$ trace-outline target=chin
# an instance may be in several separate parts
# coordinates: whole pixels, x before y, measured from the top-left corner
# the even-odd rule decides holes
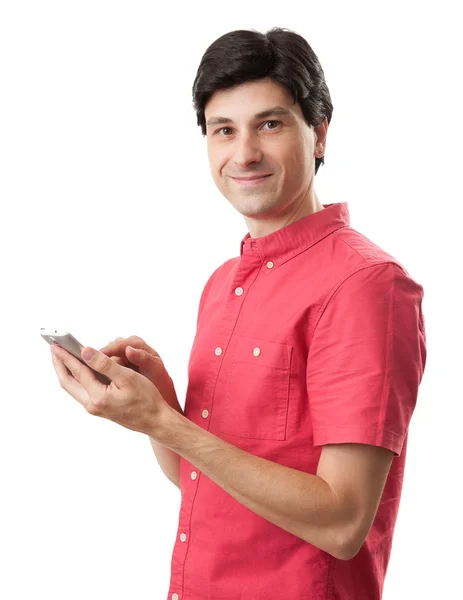
[[[258,217],[265,218],[270,218],[278,212],[278,202],[260,202],[256,201],[256,203],[243,205],[235,205],[236,210],[237,210],[244,216],[250,218],[254,218]]]

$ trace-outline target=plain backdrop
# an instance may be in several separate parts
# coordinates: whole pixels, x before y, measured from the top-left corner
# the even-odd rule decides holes
[[[172,551],[177,531],[181,492],[162,474],[147,437],[90,414],[59,386],[48,346],[38,334],[41,326],[69,330],[84,344],[99,348],[115,338],[138,334],[160,353],[174,381],[182,407],[187,385],[187,365],[195,330],[199,298],[208,276],[224,261],[239,254],[239,243],[247,231],[243,218],[215,188],[209,169],[206,147],[192,107],[191,88],[203,52],[218,36],[235,29],[286,27],[304,36],[320,58],[335,109],[328,133],[325,160],[314,182],[322,203],[348,202],[352,225],[400,261],[425,291],[423,304],[428,346],[427,363],[410,429],[404,486],[383,599],[461,598],[461,499],[460,495],[462,398],[461,304],[462,134],[461,47],[455,3],[290,2],[168,3],[82,0],[78,2],[5,0],[0,4],[0,258],[1,262],[0,597],[6,599],[166,599]]]

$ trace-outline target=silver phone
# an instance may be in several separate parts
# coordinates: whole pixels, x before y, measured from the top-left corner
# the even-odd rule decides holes
[[[73,335],[66,331],[41,328],[40,331],[42,338],[50,344],[57,344],[63,348],[85,365],[92,370],[98,380],[108,386],[112,381],[108,377],[91,368],[84,360],[81,355],[82,350],[84,347]],[[70,374],[69,368],[67,369]]]

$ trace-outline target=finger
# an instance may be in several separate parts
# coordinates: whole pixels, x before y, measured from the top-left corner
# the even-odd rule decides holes
[[[82,349],[82,357],[89,366],[98,372],[103,374],[109,378],[118,388],[125,389],[130,386],[131,380],[132,382],[133,373],[130,369],[118,364],[105,354],[91,347],[87,346]],[[104,389],[94,390],[99,395],[108,387],[103,384],[99,384]]]
[[[116,363],[125,367],[129,367],[130,363],[126,356],[121,351],[120,355],[112,355],[111,353],[107,352],[103,352],[103,353]],[[102,352],[101,349],[100,352]]]
[[[153,354],[142,349],[138,349],[128,346],[126,349],[126,353],[130,364],[135,371],[144,375],[147,375],[142,371],[146,371],[150,377],[156,375],[157,371],[156,357]]]
[[[128,345],[125,350],[126,355],[131,362],[137,364],[141,361],[149,360],[154,358],[152,352],[148,352],[144,349],[135,347]]]
[[[106,353],[106,349],[114,347],[118,342],[120,342],[125,338],[120,337],[117,337],[117,338],[105,346],[99,349],[99,351]]]
[[[124,360],[118,357],[108,357],[112,360],[118,364],[130,369],[136,372],[140,372],[139,369],[138,365],[134,364],[134,363],[127,359]]]
[[[61,359],[64,364],[69,370],[73,378],[77,380],[89,395],[101,393],[106,387],[106,385],[101,383],[95,376],[95,375],[87,365],[83,363],[64,349],[57,345],[52,345],[52,352]]]
[[[153,356],[158,356],[160,355],[141,339],[137,336],[133,336],[129,338],[122,339],[118,342],[115,341],[100,349],[101,352],[111,357],[116,356],[122,359],[122,364],[126,367],[132,368],[133,364],[130,360],[129,354],[127,352],[127,346],[130,345],[140,350],[144,350]]]
[[[126,349],[128,345],[129,345],[138,349],[143,349],[148,352],[152,354],[157,354],[143,339],[138,336],[131,336],[128,338],[118,338],[104,347],[99,350],[108,356],[118,356],[125,361],[126,359]]]
[[[126,351],[125,356],[123,359],[119,359],[119,357],[115,357],[117,361],[121,360],[121,364],[126,367],[136,372],[140,372],[139,369],[138,364],[136,360],[132,360],[134,356],[128,352],[126,347]]]
[[[67,368],[64,362],[56,355],[52,354],[52,358],[53,366],[57,375],[61,387],[77,400],[82,405],[86,407],[88,403],[88,394],[81,384],[76,380],[72,374]]]
[[[123,354],[120,356],[114,355],[116,356],[112,356],[100,349],[99,351],[102,352],[108,356],[112,360],[118,364],[138,371],[138,368],[129,361],[127,357]]]

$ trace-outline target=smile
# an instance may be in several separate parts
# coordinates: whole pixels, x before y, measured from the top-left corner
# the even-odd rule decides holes
[[[271,175],[267,175],[267,176],[260,177],[255,179],[246,179],[232,178],[234,181],[240,185],[247,186],[253,186],[258,185],[262,183],[268,179]]]

